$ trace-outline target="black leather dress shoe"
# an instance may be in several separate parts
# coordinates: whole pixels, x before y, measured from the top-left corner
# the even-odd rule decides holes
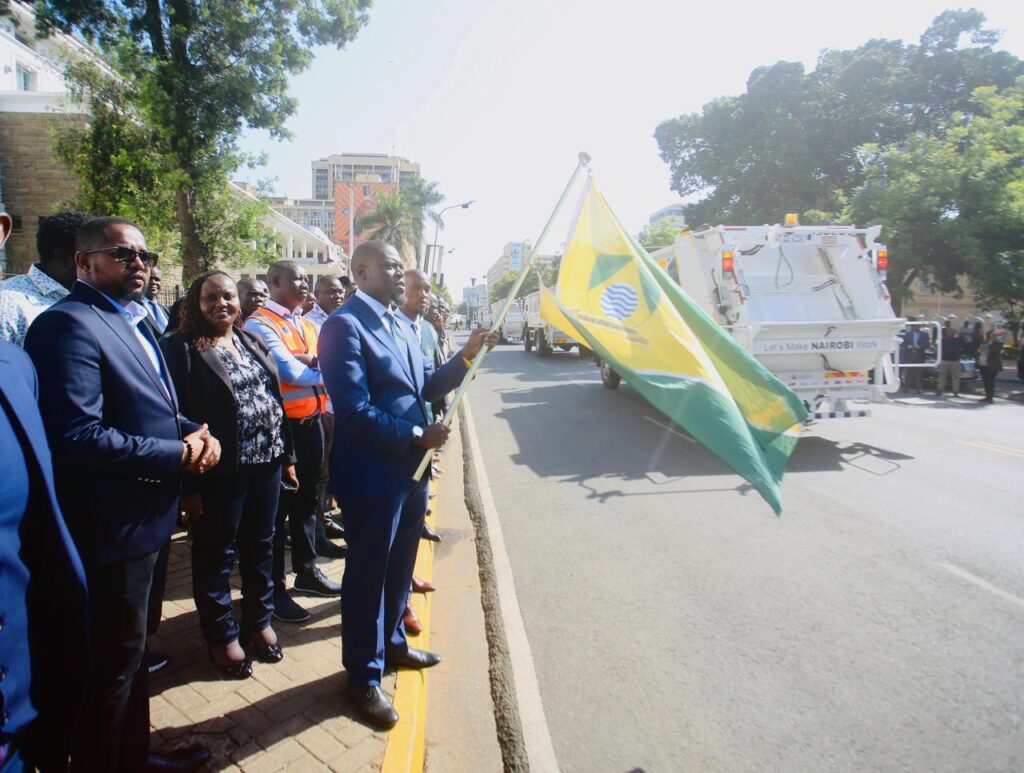
[[[374,726],[388,730],[396,725],[400,717],[391,702],[379,687],[374,687],[358,685],[350,685],[346,688],[349,696],[361,716]]]
[[[154,772],[163,771],[176,771],[180,773],[199,770],[211,757],[211,752],[204,747],[195,746],[182,749],[170,751],[165,754],[150,753],[147,758],[145,770]]]
[[[387,660],[388,664],[393,666],[417,669],[422,669],[429,668],[436,665],[441,662],[441,657],[435,653],[410,647],[404,654],[388,655]]]
[[[342,526],[332,519],[327,519],[324,523],[325,536],[329,539],[343,539],[345,536],[345,531]]]
[[[421,533],[421,538],[434,542],[441,542],[441,536],[424,522]]]
[[[293,584],[293,590],[311,595],[330,597],[336,597],[341,595],[341,584],[328,579],[319,568],[315,567],[311,572],[297,575]]]
[[[315,542],[315,552],[318,557],[330,559],[344,558],[347,553],[347,546],[338,546],[325,537],[318,537]]]

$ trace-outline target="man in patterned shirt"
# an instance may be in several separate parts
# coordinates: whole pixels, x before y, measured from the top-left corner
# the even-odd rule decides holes
[[[0,282],[0,339],[22,346],[29,326],[39,314],[67,295],[76,280],[77,273],[74,261],[76,233],[82,224],[92,216],[83,212],[63,211],[44,219],[40,222],[37,235],[37,251],[41,261],[32,266],[27,274]]]

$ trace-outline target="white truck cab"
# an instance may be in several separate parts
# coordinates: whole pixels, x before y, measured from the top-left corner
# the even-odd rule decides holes
[[[567,333],[560,330],[544,320],[541,315],[541,294],[539,290],[526,295],[523,301],[523,313],[522,340],[525,350],[530,353],[535,347],[539,356],[549,356],[556,347],[564,351],[570,351],[575,347],[581,357],[589,356],[589,349]]]
[[[843,226],[799,226],[794,216],[788,216],[786,225],[708,227],[679,234],[674,244],[651,254],[676,278],[682,288],[764,366],[804,400],[813,419],[870,415],[869,409],[851,406],[852,400],[875,400],[900,388],[894,361],[905,320],[894,315],[885,283],[889,251],[877,241],[882,226],[863,229]]]

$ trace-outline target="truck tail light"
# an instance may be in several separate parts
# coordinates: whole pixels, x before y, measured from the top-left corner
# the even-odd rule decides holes
[[[877,269],[880,271],[887,271],[889,267],[889,255],[887,250],[879,250],[877,254]]]
[[[723,273],[735,273],[735,259],[733,251],[725,251],[722,255],[722,269]]]

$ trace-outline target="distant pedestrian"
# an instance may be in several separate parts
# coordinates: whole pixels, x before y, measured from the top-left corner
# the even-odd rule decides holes
[[[159,295],[161,291],[163,275],[160,267],[155,265],[150,268],[149,281],[141,303],[149,314],[149,322],[153,327],[157,337],[163,335],[167,330],[170,317],[169,310],[159,302]]]
[[[930,337],[927,331],[920,327],[913,326],[906,329],[903,339],[905,357],[908,364],[913,365],[922,365],[926,360],[926,351],[930,344]],[[920,393],[924,372],[924,367],[910,367],[905,370],[906,389]]]
[[[978,354],[978,365],[981,372],[985,396],[981,402],[990,403],[994,402],[995,384],[999,372],[1003,369],[1002,358],[1002,337],[992,330],[979,347]]]
[[[962,340],[956,330],[947,325],[943,330],[941,342],[941,354],[936,391],[937,396],[943,394],[944,388],[947,381],[951,382],[953,396],[958,397],[961,377],[961,365],[960,361],[963,349]]]
[[[59,212],[44,219],[39,224],[36,241],[39,262],[31,267],[26,275],[11,278],[0,283],[0,339],[22,346],[29,326],[39,314],[67,295],[76,280],[77,275],[74,261],[76,233],[83,223],[92,217],[87,213],[75,211]]]

